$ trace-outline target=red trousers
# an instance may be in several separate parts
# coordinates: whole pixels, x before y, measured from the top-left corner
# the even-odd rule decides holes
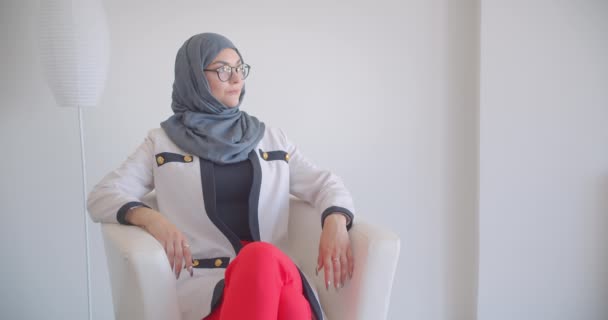
[[[245,245],[234,260],[228,266],[225,275],[225,286],[222,301],[209,316],[202,320],[240,320],[244,319],[255,320],[311,320],[312,314],[308,301],[303,294],[302,281],[297,268],[290,258],[270,243],[262,242],[252,242]]]

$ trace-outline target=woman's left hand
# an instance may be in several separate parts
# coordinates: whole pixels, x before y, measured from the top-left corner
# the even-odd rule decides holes
[[[318,261],[316,271],[324,270],[326,289],[328,289],[332,281],[336,289],[343,287],[347,278],[352,279],[354,264],[350,240],[346,226],[346,217],[340,213],[333,213],[325,218],[324,224],[320,239]]]

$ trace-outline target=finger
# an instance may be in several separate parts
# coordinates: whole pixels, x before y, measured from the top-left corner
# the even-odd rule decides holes
[[[327,255],[324,260],[324,265],[323,265],[325,280],[326,290],[329,290],[329,286],[331,285],[331,266],[332,264],[330,255]]]
[[[315,275],[318,276],[318,271],[321,270],[322,266],[323,266],[323,262],[321,250],[319,250],[319,252],[317,260],[317,265],[315,269]]]
[[[176,279],[179,278],[180,273],[181,275],[181,270],[183,262],[183,251],[182,242],[181,240],[177,240],[174,245],[175,251],[175,256],[174,260],[175,264],[175,271]]]
[[[172,241],[167,241],[165,250],[166,250],[167,255],[171,269],[172,271],[174,268],[174,246]]]
[[[191,277],[193,276],[193,271],[192,262],[193,260],[191,252],[190,245],[184,240],[182,245],[183,249],[185,265],[185,267],[188,271],[189,272]]]
[[[334,286],[337,290],[339,288],[341,281],[340,283],[341,273],[341,265],[339,255],[336,255],[332,257],[332,266],[333,276]]]
[[[340,257],[341,270],[340,277],[340,287],[343,287],[347,279],[347,271],[349,268],[348,260],[346,254],[342,254]]]
[[[352,252],[352,249],[349,245],[349,249],[348,247],[346,255],[347,256],[349,268],[349,279],[353,280],[352,279],[354,271],[354,260]]]

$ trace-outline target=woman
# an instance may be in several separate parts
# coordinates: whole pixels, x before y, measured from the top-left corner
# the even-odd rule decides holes
[[[324,319],[319,303],[307,280],[285,253],[290,193],[320,208],[320,221],[323,225],[316,271],[324,270],[326,287],[340,288],[353,273],[353,260],[347,230],[352,224],[354,210],[351,197],[338,177],[311,164],[285,136],[281,130],[267,127],[256,118],[239,109],[245,93],[244,81],[250,69],[237,49],[228,39],[218,34],[205,33],[196,35],[187,40],[177,53],[172,100],[173,115],[161,124],[162,128],[151,130],[144,142],[119,168],[106,176],[91,192],[88,203],[89,212],[95,221],[137,225],[146,230],[163,245],[177,279],[178,297],[183,319]],[[139,200],[154,188],[159,211],[153,210]],[[180,272],[187,269],[188,277]]]

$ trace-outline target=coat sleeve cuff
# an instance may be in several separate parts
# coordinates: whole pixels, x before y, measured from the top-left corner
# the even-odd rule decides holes
[[[347,224],[346,226],[348,231],[352,227],[353,219],[354,221],[354,216],[352,212],[345,208],[336,206],[332,206],[323,211],[321,218],[322,228],[325,220],[330,214],[335,213],[339,213],[345,216],[347,220]]]
[[[119,209],[116,216],[117,220],[120,224],[127,225],[132,225],[132,224],[128,222],[125,218],[128,211],[133,208],[140,207],[142,207],[151,208],[145,204],[141,202],[133,201],[134,202],[129,202],[125,204],[121,207]]]

